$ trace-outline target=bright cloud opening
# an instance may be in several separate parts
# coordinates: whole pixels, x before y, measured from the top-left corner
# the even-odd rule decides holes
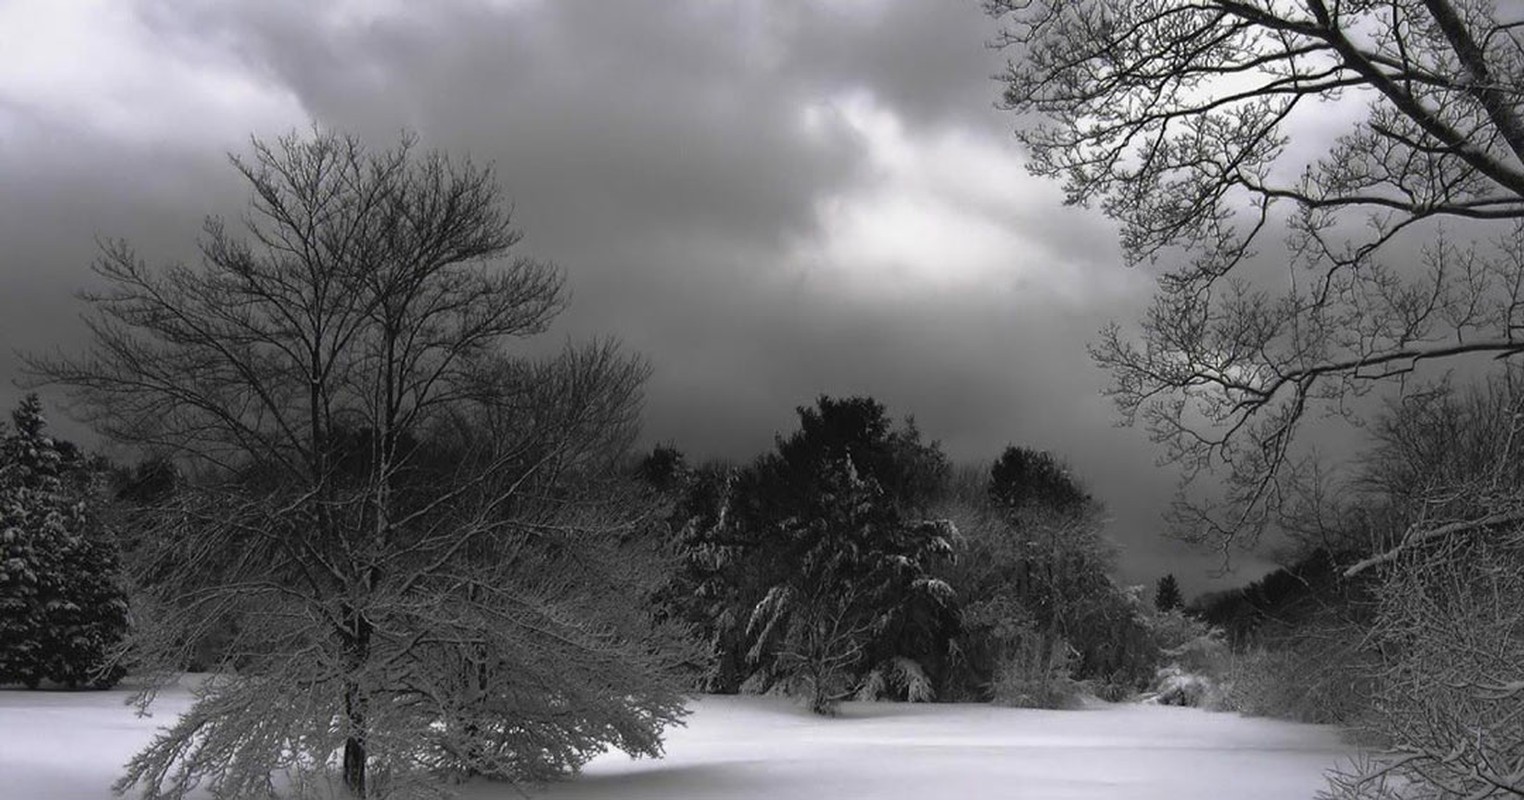
[[[167,36],[150,24],[136,3],[113,0],[13,0],[0,6],[0,79],[0,128],[12,136],[26,124],[44,129],[62,127],[144,146],[171,143],[182,146],[212,140],[222,143],[246,138],[248,132],[301,126],[308,117],[294,94],[240,61],[228,43]]]
[[[1077,302],[1094,294],[1089,267],[1045,246],[1024,229],[1059,201],[1053,189],[1028,176],[1014,144],[958,129],[923,131],[909,129],[894,111],[860,91],[809,107],[800,116],[805,135],[819,138],[847,134],[864,149],[867,167],[863,179],[817,202],[818,232],[797,242],[792,256],[797,268],[812,278],[819,277],[855,294],[959,293],[973,291],[1006,291]]]

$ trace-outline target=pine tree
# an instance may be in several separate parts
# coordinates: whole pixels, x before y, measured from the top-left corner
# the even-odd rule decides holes
[[[1154,601],[1156,609],[1162,612],[1178,609],[1184,607],[1184,600],[1177,582],[1173,574],[1167,574],[1159,579],[1156,586]]]
[[[14,482],[12,465],[5,463],[0,469],[0,684],[19,683],[35,688],[40,680],[40,650],[44,626],[39,599],[42,592],[41,582],[48,569],[42,560],[46,548],[40,547],[28,493]]]
[[[829,714],[840,701],[852,695],[871,696],[890,689],[909,699],[930,699],[931,680],[925,676],[944,660],[955,625],[952,589],[932,575],[929,566],[951,554],[949,524],[924,519],[923,502],[945,472],[945,461],[936,445],[923,445],[912,422],[894,430],[881,403],[862,397],[839,399],[820,397],[816,408],[799,408],[801,428],[740,476],[736,490],[738,526],[750,539],[746,563],[764,576],[759,597],[739,616],[751,645],[747,654],[757,688],[780,688],[807,699],[814,711]]]
[[[113,547],[91,528],[88,499],[92,482],[91,468],[72,445],[54,440],[44,432],[46,424],[38,397],[31,395],[12,414],[14,431],[0,442],[0,683],[20,683],[34,688],[44,679],[71,686],[109,687],[121,677],[122,670],[110,657],[127,630],[127,603],[116,579],[118,565]]]
[[[1007,447],[992,467],[988,489],[991,499],[1010,510],[1016,511],[1035,507],[1061,514],[1079,514],[1093,501],[1081,484],[1061,461],[1051,453],[1012,445]]]
[[[663,521],[665,547],[675,558],[671,571],[653,597],[655,616],[658,621],[675,620],[691,629],[707,646],[707,653],[690,666],[693,686],[706,692],[735,694],[747,676],[745,658],[748,647],[744,634],[743,598],[755,595],[750,586],[760,582],[762,575],[748,559],[743,539],[730,517],[735,469],[716,462],[692,468],[674,447],[659,446],[637,466],[636,473],[642,482],[668,497],[669,509]]]

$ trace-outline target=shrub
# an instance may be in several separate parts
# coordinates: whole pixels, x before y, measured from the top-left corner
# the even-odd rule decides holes
[[[1033,635],[1022,638],[1012,654],[998,666],[992,690],[994,702],[1000,705],[1027,708],[1060,709],[1074,707],[1085,693],[1086,686],[1072,677],[1077,654],[1065,640]]]
[[[1215,709],[1221,705],[1222,688],[1217,680],[1205,674],[1187,671],[1176,663],[1160,668],[1153,685],[1145,697],[1145,703],[1164,705],[1210,708]]]
[[[1394,779],[1412,784],[1402,797],[1499,797],[1524,795],[1524,683],[1519,666],[1524,663],[1524,530],[1515,528],[1410,551],[1389,570],[1379,591],[1378,621],[1371,635],[1382,657],[1370,674],[1376,702],[1362,732],[1386,746],[1363,764],[1333,776],[1330,796],[1352,800],[1380,797]]]

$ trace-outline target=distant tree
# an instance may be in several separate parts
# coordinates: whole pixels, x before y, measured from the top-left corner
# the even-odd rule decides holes
[[[1034,507],[1060,514],[1068,514],[1082,512],[1091,499],[1066,466],[1050,453],[1009,445],[991,467],[989,482],[989,495],[999,504],[1011,510],[1020,510]]]
[[[1524,355],[1519,328],[1524,302],[1524,57],[1524,19],[1518,4],[1481,0],[1355,2],[1244,0],[986,0],[989,11],[1004,21],[1004,104],[1023,118],[1019,133],[1034,173],[1064,180],[1068,203],[1097,204],[1120,223],[1127,262],[1167,265],[1137,337],[1110,326],[1092,351],[1113,376],[1111,392],[1126,420],[1141,419],[1190,478],[1209,469],[1225,473],[1221,498],[1183,497],[1175,512],[1178,533],[1222,546],[1240,536],[1248,544],[1284,510],[1300,421],[1320,409],[1359,415],[1355,397],[1401,378],[1423,363]]]
[[[636,477],[656,489],[665,492],[676,492],[687,482],[690,470],[683,453],[671,444],[663,444],[655,447],[652,451],[641,458],[635,468]]]
[[[1029,626],[1031,615],[1023,606],[1024,592],[1030,581],[1030,566],[1017,551],[1023,540],[990,498],[988,491],[989,476],[987,467],[968,465],[954,469],[945,491],[932,510],[935,516],[948,519],[959,533],[954,540],[954,557],[936,565],[935,573],[955,590],[959,623],[954,645],[959,656],[941,678],[938,694],[940,699],[990,701],[997,670]]]
[[[172,459],[164,456],[154,456],[134,465],[116,467],[110,477],[114,500],[134,506],[150,506],[170,496],[184,482],[184,477]]]
[[[1175,577],[1170,573],[1157,580],[1154,596],[1154,605],[1157,611],[1166,612],[1184,607],[1184,600]]]
[[[748,675],[743,618],[758,595],[765,571],[757,567],[758,554],[745,546],[749,543],[735,528],[730,512],[736,469],[720,462],[691,467],[677,448],[663,444],[642,459],[636,471],[643,481],[669,496],[667,512],[660,527],[666,549],[673,555],[672,571],[653,597],[657,619],[678,621],[692,629],[707,646],[707,652],[693,664],[693,687],[709,692],[735,694]]]
[[[124,674],[119,649],[128,627],[128,609],[113,542],[99,526],[95,470],[72,445],[48,437],[39,397],[29,394],[12,413],[13,431],[0,439],[0,684],[19,683],[34,688],[44,679],[69,686],[110,687]]]
[[[957,592],[961,629],[957,644],[961,656],[954,693],[1018,704],[1064,705],[1078,688],[1073,679],[1093,680],[1100,691],[1121,696],[1151,676],[1159,652],[1148,636],[1140,602],[1113,579],[1115,553],[1102,532],[1102,508],[1085,489],[1082,482],[1052,454],[1009,446],[988,470],[965,469],[956,476],[936,512],[951,519],[959,531],[956,562],[938,571]]]
[[[1350,615],[1360,611],[1357,606],[1366,604],[1371,582],[1367,579],[1352,581],[1342,577],[1342,568],[1353,556],[1318,549],[1272,571],[1242,587],[1206,594],[1191,603],[1191,611],[1206,622],[1224,631],[1230,643],[1238,647],[1258,646],[1284,637],[1288,632],[1308,626],[1321,614],[1333,610]]]
[[[1076,644],[1075,636],[1089,628],[1080,624],[1098,602],[1117,589],[1108,576],[1115,555],[1100,535],[1100,507],[1070,470],[1052,454],[1009,445],[989,470],[988,494],[1002,518],[1020,541],[1015,553],[1026,571],[1023,605],[1033,615],[1039,632],[1050,640],[1045,650],[1061,650]]]
[[[105,289],[87,294],[93,348],[81,357],[31,358],[34,375],[67,388],[85,419],[110,438],[167,454],[185,466],[186,484],[152,506],[136,557],[152,614],[139,647],[167,668],[182,664],[213,621],[234,618],[239,625],[193,708],[133,760],[118,788],[178,799],[200,783],[222,797],[265,795],[276,772],[287,775],[296,793],[316,792],[332,764],[354,797],[431,793],[448,774],[536,780],[570,770],[610,746],[646,756],[660,753],[660,731],[684,713],[676,669],[687,657],[679,629],[651,624],[644,600],[663,573],[636,530],[652,513],[645,497],[615,476],[634,434],[646,365],[603,341],[539,359],[509,356],[507,345],[543,331],[563,305],[562,274],[548,263],[505,258],[518,239],[491,170],[403,143],[375,152],[354,138],[321,133],[254,142],[253,159],[232,162],[253,193],[240,237],[217,217],[206,221],[199,265],[150,269],[122,242],[107,243],[95,267]]]
[[[748,656],[763,686],[781,686],[806,698],[815,712],[828,713],[842,700],[864,689],[896,689],[917,700],[929,697],[930,683],[925,670],[943,657],[955,624],[950,587],[930,574],[933,562],[950,555],[949,526],[922,516],[947,466],[937,446],[923,444],[913,423],[894,429],[880,403],[865,397],[838,399],[822,396],[814,408],[799,408],[800,428],[737,478],[733,507],[734,523],[749,539],[746,552],[762,556],[749,564],[766,576],[747,614]]]

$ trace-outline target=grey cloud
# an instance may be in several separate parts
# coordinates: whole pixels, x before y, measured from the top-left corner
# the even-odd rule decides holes
[[[978,0],[955,0],[941,3],[909,2],[885,3],[879,14],[858,15],[813,4],[802,7],[798,41],[803,63],[811,73],[829,76],[834,83],[869,87],[912,121],[935,126],[962,122],[987,123],[998,94],[989,78],[998,71],[1004,60],[985,47],[997,29],[982,13]]]
[[[1052,449],[1068,458],[1113,510],[1128,580],[1145,581],[1173,568],[1190,589],[1206,585],[1197,561],[1158,538],[1160,506],[1173,484],[1138,431],[1116,431],[1083,345],[1107,318],[1134,316],[1140,297],[1115,287],[1142,282],[1120,271],[1110,230],[1096,215],[1058,207],[1054,188],[1031,180],[1032,201],[1008,222],[1031,247],[1011,257],[1024,275],[939,293],[860,297],[799,265],[795,245],[823,235],[816,204],[869,180],[864,143],[845,126],[805,131],[803,109],[843,92],[865,91],[918,132],[956,131],[1005,145],[1010,121],[991,109],[1001,57],[983,47],[993,30],[974,2],[930,3],[912,0],[844,5],[801,2],[540,2],[492,10],[451,3],[410,6],[411,15],[351,23],[315,20],[310,4],[293,0],[236,4],[153,1],[139,8],[166,48],[216,47],[250,74],[290,94],[320,125],[357,132],[382,146],[412,128],[429,144],[495,164],[527,235],[525,251],[565,266],[574,298],[557,335],[617,334],[651,359],[657,371],[647,394],[647,440],[671,440],[697,457],[749,458],[794,424],[793,408],[823,393],[872,393],[898,414],[915,413],[924,432],[961,460],[991,459],[1008,441]],[[188,258],[203,213],[238,214],[245,194],[216,153],[244,149],[245,141],[205,141],[197,148],[134,149],[97,132],[52,127],[30,134],[27,155],[0,148],[0,238],[0,334],[9,347],[32,349],[82,340],[66,292],[87,281],[93,234],[128,236],[152,259]],[[1078,295],[1059,297],[1043,284],[1061,277]],[[15,364],[0,359],[0,377],[14,374]]]

